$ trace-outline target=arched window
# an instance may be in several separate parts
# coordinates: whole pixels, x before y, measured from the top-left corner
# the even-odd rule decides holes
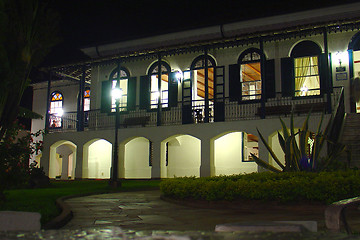
[[[84,95],[84,111],[89,111],[90,109],[90,90],[88,87],[86,90],[85,88]]]
[[[252,100],[261,99],[262,84],[261,79],[262,79],[261,72],[261,63],[263,55],[259,49],[251,48],[244,51],[239,57],[238,62],[240,66],[240,73],[241,91],[242,100]]]
[[[121,98],[119,103],[120,111],[125,111],[127,110],[128,92],[128,84],[129,76],[130,76],[129,72],[126,68],[120,67],[120,69],[116,68],[117,69],[114,69],[110,75],[110,81],[112,81],[112,89],[113,89],[118,85],[122,92]],[[116,105],[115,99],[113,96],[111,106],[113,112],[115,111]]]
[[[192,63],[190,69],[194,71],[194,82],[193,80],[194,87],[193,85],[196,94],[196,98],[193,100],[203,100],[205,99],[205,95],[206,89],[205,91],[206,82],[207,80],[208,90],[207,88],[208,96],[208,100],[213,100],[214,96],[214,69],[216,65],[215,61],[211,56],[207,55],[203,55],[196,57]],[[205,75],[206,60],[207,62],[207,68],[208,66],[207,74],[207,78],[206,80]]]
[[[307,96],[320,95],[320,84],[319,61],[319,57],[322,52],[320,47],[315,43],[311,41],[307,40],[299,43],[293,48],[291,52],[291,56],[294,60],[294,84],[295,96]]]
[[[63,114],[63,96],[60,92],[56,91],[55,91],[51,94],[50,103],[50,107],[49,112],[50,116],[49,118],[50,128],[61,128],[62,126],[62,121],[61,117]]]
[[[151,108],[157,108],[158,106],[158,102],[159,96],[163,108],[164,108],[168,107],[169,101],[169,75],[171,71],[170,65],[163,61],[161,61],[161,86],[159,86],[158,76],[159,74],[159,63],[157,62],[153,63],[150,67],[148,73],[148,74],[150,78],[150,102]]]

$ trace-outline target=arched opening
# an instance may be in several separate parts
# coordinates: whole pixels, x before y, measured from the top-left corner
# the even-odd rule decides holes
[[[227,175],[247,173],[257,172],[257,165],[251,157],[251,153],[258,156],[258,137],[252,134],[244,132],[230,132],[219,137],[214,140],[214,166],[215,172],[213,173],[217,176],[222,175]]]
[[[321,82],[320,71],[320,63],[322,50],[315,42],[307,40],[302,41],[295,45],[290,54],[293,59],[294,66],[294,92],[295,96],[307,96],[320,95]]]
[[[77,148],[75,144],[69,141],[60,141],[53,144],[50,148],[49,174],[49,178],[63,179],[61,180],[75,179],[76,154],[76,148]]]
[[[59,92],[59,91],[55,91],[51,93],[50,101],[49,118],[49,127],[53,129],[62,127],[62,120],[61,116],[63,115],[63,103],[64,99],[62,93]]]
[[[160,99],[162,109],[163,108],[167,108],[169,103],[169,75],[171,71],[170,65],[163,61],[160,62],[161,70],[160,72],[159,69],[159,62],[156,62],[151,65],[149,69],[148,73],[150,80],[150,107],[153,108],[157,108],[159,99]],[[159,81],[159,75],[161,71],[161,81]]]
[[[200,177],[201,153],[201,142],[199,139],[189,135],[177,135],[169,138],[163,141],[161,145],[162,150],[161,159],[161,178],[167,178],[180,177],[191,176]]]
[[[241,53],[238,60],[238,64],[240,65],[240,72],[241,92],[240,94],[242,98],[241,100],[256,100],[261,99],[261,93],[262,85],[261,78],[262,80],[261,71],[262,73],[261,64],[264,59],[264,54],[258,49],[254,48],[250,48]]]
[[[147,139],[143,137],[136,137],[124,143],[120,144],[120,154],[121,154],[119,163],[120,172],[119,176],[128,179],[151,179],[152,151],[152,143]]]
[[[185,80],[183,83],[183,102],[184,98],[188,97],[185,91],[190,87],[188,92],[191,94],[192,106],[195,122],[214,122],[214,84],[215,78],[214,74],[216,65],[215,59],[209,55],[200,55],[194,59],[192,63],[190,68],[191,72],[191,83],[187,84]]]
[[[83,164],[83,178],[100,179],[110,179],[110,172],[112,153],[112,144],[106,140],[102,139],[95,139],[85,144],[83,151],[84,155]]]
[[[129,84],[129,79],[130,75],[128,70],[127,69],[123,67],[119,67],[119,68],[114,69],[111,73],[109,78],[111,82],[111,86],[113,90],[117,85],[118,87],[121,91],[121,96],[119,102],[119,110],[122,111],[127,111],[128,100]],[[115,96],[112,96],[111,101],[111,108],[114,113],[116,109],[116,103]]]

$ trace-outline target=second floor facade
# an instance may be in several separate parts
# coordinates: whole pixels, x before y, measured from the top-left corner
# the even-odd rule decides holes
[[[175,44],[153,40],[159,44],[151,48],[144,43],[131,51],[120,50],[110,44],[105,56],[95,58],[91,61],[55,67],[48,69],[47,81],[34,85],[34,111],[46,116],[44,121],[33,121],[33,130],[45,128],[51,131],[80,131],[113,128],[117,103],[111,93],[113,88],[118,88],[122,91],[118,102],[120,118],[120,127],[177,125],[184,124],[195,124],[269,118],[289,115],[291,111],[298,115],[306,114],[311,110],[316,113],[322,112],[331,113],[335,108],[342,88],[344,89],[346,111],[351,112],[357,111],[357,104],[352,97],[352,81],[360,71],[360,26],[359,19],[353,16],[349,19],[339,15],[330,17],[322,13],[306,24],[297,22],[295,15],[284,27],[270,26],[260,30],[254,28],[236,36],[206,39],[192,42],[179,41]],[[171,36],[181,38],[185,33],[176,33]],[[204,29],[198,32],[196,36],[205,36]],[[265,26],[266,19],[258,26]],[[279,16],[272,21],[284,19]],[[310,13],[303,13],[304,18]],[[359,3],[356,7],[360,10]]]

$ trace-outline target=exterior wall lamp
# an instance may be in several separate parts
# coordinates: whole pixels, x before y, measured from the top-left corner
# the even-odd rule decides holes
[[[114,132],[115,138],[115,142],[113,148],[113,157],[110,175],[110,180],[109,184],[114,187],[117,188],[115,187],[121,186],[121,184],[118,179],[118,138],[119,118],[119,110],[120,100],[122,96],[122,89],[120,88],[118,83],[115,88],[111,90],[111,94],[115,99],[116,106],[115,123],[115,134]]]
[[[183,78],[183,73],[181,71],[177,71],[175,74],[176,80],[177,78],[178,83],[182,83],[181,82]]]

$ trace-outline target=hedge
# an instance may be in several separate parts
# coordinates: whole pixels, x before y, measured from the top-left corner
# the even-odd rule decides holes
[[[195,177],[186,177],[167,179],[160,183],[160,189],[163,196],[176,199],[189,199],[213,201],[220,200],[229,200],[229,201],[246,199],[247,200],[256,200],[290,202],[296,202],[306,200],[315,201],[327,204],[336,201],[353,197],[360,196],[360,170],[348,170],[346,171],[324,172],[317,173],[311,172],[288,172],[276,173],[268,172],[226,176],[197,178]]]

